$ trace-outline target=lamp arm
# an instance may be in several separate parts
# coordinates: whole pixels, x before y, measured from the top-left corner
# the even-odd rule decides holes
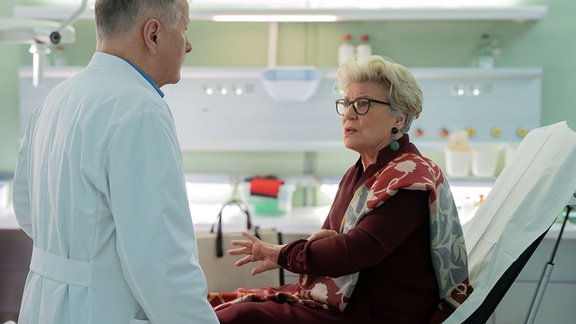
[[[56,31],[54,31],[50,34],[49,38],[51,43],[55,45],[59,44],[61,39],[61,31],[75,22],[82,14],[86,9],[88,2],[88,0],[82,0],[82,2],[77,10],[70,15],[67,19],[63,21]]]

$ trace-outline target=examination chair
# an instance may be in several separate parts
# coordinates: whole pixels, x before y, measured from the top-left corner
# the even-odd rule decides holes
[[[474,290],[470,296],[454,312],[444,323],[486,323],[508,290],[552,225],[571,199],[576,189],[576,173],[574,167],[576,160],[576,134],[563,122],[532,130],[519,145],[513,158],[505,167],[488,195],[471,220],[463,225],[464,235],[468,251],[469,277]]]

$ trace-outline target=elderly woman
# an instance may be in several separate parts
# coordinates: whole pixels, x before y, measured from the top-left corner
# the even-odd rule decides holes
[[[318,323],[338,321],[348,323],[427,323],[441,320],[459,303],[453,296],[465,298],[468,288],[466,251],[459,221],[449,187],[437,165],[423,156],[411,142],[407,133],[412,123],[422,111],[423,97],[421,89],[409,71],[405,67],[378,56],[373,56],[363,63],[349,61],[341,66],[338,71],[340,86],[345,92],[344,98],[336,101],[336,112],[342,116],[344,146],[359,153],[359,159],[343,176],[337,194],[321,230],[306,240],[298,240],[285,245],[268,244],[246,233],[247,240],[232,241],[238,248],[228,252],[235,255],[245,255],[236,265],[260,262],[251,272],[255,274],[280,267],[300,274],[299,283],[262,290],[242,290],[244,297],[215,307],[220,323]]]

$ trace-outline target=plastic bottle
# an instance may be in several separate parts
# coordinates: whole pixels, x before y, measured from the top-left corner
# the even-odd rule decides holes
[[[355,53],[355,49],[353,45],[351,43],[350,45],[351,35],[349,34],[344,34],[343,37],[343,42],[338,48],[338,64],[340,65],[349,60],[354,60]]]
[[[488,34],[482,34],[481,39],[480,46],[479,46],[476,58],[477,62],[477,67],[487,69],[494,68],[494,57],[493,53],[492,40]]]
[[[472,200],[470,197],[466,196],[463,201],[462,200],[460,211],[459,209],[459,214],[462,222],[465,222],[469,220],[474,216],[476,209]]]
[[[371,46],[368,41],[369,38],[367,34],[363,34],[362,36],[361,34],[361,40],[360,44],[356,47],[356,58],[358,62],[362,62],[366,60],[368,57],[372,55],[372,50]]]
[[[67,65],[67,61],[64,52],[64,48],[61,46],[57,46],[52,54],[52,62],[53,66],[60,67],[65,66]]]

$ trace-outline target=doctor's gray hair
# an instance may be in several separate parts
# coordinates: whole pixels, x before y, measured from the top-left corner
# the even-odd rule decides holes
[[[346,90],[351,84],[356,83],[369,82],[379,84],[383,86],[388,94],[387,100],[390,104],[390,108],[391,114],[395,117],[400,117],[405,114],[406,120],[401,132],[407,133],[413,121],[420,116],[423,106],[423,92],[410,71],[402,65],[395,63],[390,59],[375,55],[369,57],[366,61],[360,63],[356,61],[349,60],[341,65],[338,70],[338,85],[340,89]]]
[[[180,17],[181,12],[178,9],[178,0],[97,0],[95,4],[95,18],[97,39],[101,40],[125,35],[140,23],[150,18],[155,18],[166,24],[171,24],[175,25]]]

